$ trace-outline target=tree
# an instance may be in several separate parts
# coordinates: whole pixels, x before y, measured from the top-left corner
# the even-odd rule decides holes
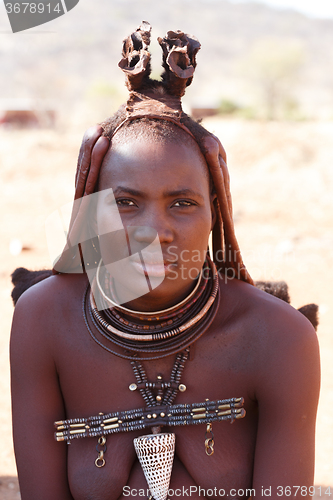
[[[253,46],[247,59],[246,64],[246,69],[249,75],[254,79],[261,90],[261,94],[266,116],[270,120],[276,119],[281,105],[288,101],[292,98],[292,88],[298,74],[304,62],[304,51],[302,45],[298,42],[271,38],[258,40]]]

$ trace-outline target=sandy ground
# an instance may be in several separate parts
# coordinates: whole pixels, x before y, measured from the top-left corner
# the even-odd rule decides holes
[[[332,230],[333,204],[333,123],[268,123],[211,120],[205,124],[220,137],[227,149],[231,176],[236,228],[245,263],[255,279],[285,280],[289,285],[292,303],[296,308],[313,301],[320,305],[320,325],[318,331],[322,362],[322,386],[317,425],[316,471],[315,485],[333,486],[333,338],[331,334],[333,315],[332,285],[333,281],[333,234]],[[10,296],[11,287],[10,274],[18,266],[36,269],[50,266],[44,230],[45,219],[51,212],[72,199],[75,167],[82,131],[30,130],[0,130],[1,221],[0,280],[0,500],[19,499],[11,435],[8,348],[10,326],[13,309]],[[10,245],[13,239],[19,239],[24,247],[18,255],[10,254]],[[323,489],[320,497],[318,488],[316,498],[328,498]]]

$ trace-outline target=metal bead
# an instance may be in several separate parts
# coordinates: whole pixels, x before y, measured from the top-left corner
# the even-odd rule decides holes
[[[156,401],[160,402],[162,399],[163,398],[159,395],[156,396]]]
[[[129,385],[129,390],[131,391],[135,391],[137,389],[137,385],[134,383],[133,383]]]
[[[185,384],[179,384],[178,388],[180,392],[185,392],[187,388]]]

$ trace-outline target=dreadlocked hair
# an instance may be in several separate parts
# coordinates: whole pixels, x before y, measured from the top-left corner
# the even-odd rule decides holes
[[[126,135],[126,130],[131,128],[132,125],[138,123],[142,124],[143,128],[145,127],[155,128],[159,133],[163,137],[167,140],[177,141],[179,134],[179,127],[170,121],[146,116],[124,123],[122,129]],[[183,112],[180,122],[188,128],[192,134],[202,153],[205,154],[206,150],[203,144],[203,139],[211,135],[201,124]],[[115,131],[126,119],[126,110],[125,105],[122,105],[114,115],[108,118],[104,122],[100,123],[104,130],[102,135],[110,139],[113,137]],[[182,143],[187,142],[185,133],[179,141]],[[190,143],[190,135],[187,135],[188,139],[188,143]]]

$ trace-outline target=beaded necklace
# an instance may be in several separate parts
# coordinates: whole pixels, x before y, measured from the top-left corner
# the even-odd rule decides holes
[[[122,331],[129,333],[139,333],[140,335],[135,336],[135,340],[156,340],[158,336],[164,338],[163,333],[167,331],[183,324],[190,318],[195,316],[202,303],[202,296],[207,287],[207,277],[202,278],[202,273],[200,273],[197,283],[193,291],[180,303],[168,309],[164,311],[154,312],[148,312],[128,313],[129,309],[121,308],[127,312],[125,314],[116,307],[108,308],[108,305],[103,296],[99,299],[103,309],[103,313],[104,317],[109,319],[117,328],[120,327]],[[105,288],[107,293],[114,295],[112,284],[112,280],[105,272]],[[92,293],[90,298],[93,305],[93,312],[97,312],[96,304],[94,300],[94,293]],[[142,322],[142,324],[132,321],[132,317]],[[154,334],[147,337],[142,336],[148,333]],[[100,288],[96,279],[98,290],[100,293]]]
[[[191,297],[192,307],[184,313],[175,308],[173,324],[174,328],[168,329],[169,325],[155,325],[154,334],[149,326],[153,326],[150,319],[148,324],[136,324],[135,330],[120,311],[112,312],[98,311],[94,295],[99,292],[95,279],[93,282],[87,307],[92,322],[98,331],[108,342],[122,348],[123,352],[115,351],[97,339],[88,323],[85,306],[88,287],[86,291],[83,302],[83,314],[86,326],[93,340],[109,352],[123,358],[132,360],[137,359],[138,353],[145,353],[144,357],[139,358],[143,361],[157,359],[178,353],[191,345],[205,332],[212,322],[216,314],[219,304],[219,287],[217,271],[211,260],[207,258],[209,274],[202,281],[202,286],[197,288],[196,296]],[[184,315],[177,318],[180,314]]]
[[[98,265],[96,273],[96,281],[98,289],[101,295],[105,300],[109,307],[124,311],[138,319],[158,319],[170,317],[174,314],[174,312],[187,303],[188,308],[192,304],[188,301],[195,295],[203,277],[203,273],[199,273],[199,277],[195,286],[191,293],[179,303],[166,309],[159,311],[144,311],[137,312],[123,306],[117,301],[115,299],[116,294],[113,286],[111,277],[106,270],[105,275],[105,280],[104,282],[106,290],[112,293],[113,297],[107,295],[104,291],[101,285],[100,275],[102,266],[102,258]],[[204,269],[206,262],[205,260]]]

